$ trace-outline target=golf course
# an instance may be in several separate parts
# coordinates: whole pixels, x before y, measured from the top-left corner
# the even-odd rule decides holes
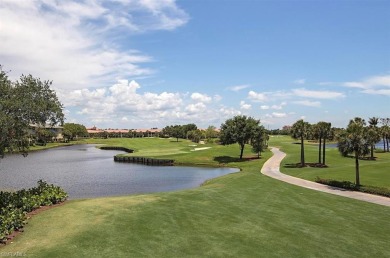
[[[270,178],[260,173],[261,167],[272,154],[269,150],[261,154],[260,160],[251,150],[249,145],[245,147],[243,159],[239,159],[239,148],[237,144],[225,146],[209,143],[195,146],[193,142],[186,140],[151,138],[114,138],[108,139],[88,139],[78,142],[126,147],[136,151],[131,154],[120,154],[157,158],[175,159],[175,165],[221,167],[238,167],[241,171],[210,180],[194,189],[149,194],[74,200],[66,201],[63,205],[41,212],[30,219],[21,234],[0,249],[0,253],[19,253],[29,257],[390,257],[389,241],[390,237],[390,207],[383,206],[302,188]],[[270,137],[269,145],[278,147],[287,154],[280,167],[283,173],[310,180],[318,177],[354,181],[354,159],[342,157],[336,149],[327,149],[327,168],[296,168],[288,165],[299,163],[299,145],[288,136]],[[390,154],[376,152],[377,161],[361,161],[361,184],[390,188]],[[317,148],[316,143],[307,143],[306,156],[308,162],[316,162]]]

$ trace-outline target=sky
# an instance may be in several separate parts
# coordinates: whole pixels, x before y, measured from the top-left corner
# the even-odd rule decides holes
[[[31,74],[44,80],[54,81],[52,87],[63,104],[66,122],[80,123],[87,127],[131,129],[142,128],[162,128],[168,125],[195,123],[200,129],[212,125],[218,127],[228,119],[236,115],[245,115],[258,119],[266,128],[276,129],[302,119],[311,123],[326,121],[337,127],[345,127],[350,119],[358,116],[367,120],[371,117],[390,117],[390,1],[384,0],[276,0],[272,1],[226,0],[86,0],[82,1],[38,0],[0,0],[0,64],[12,80],[16,80],[23,74]]]

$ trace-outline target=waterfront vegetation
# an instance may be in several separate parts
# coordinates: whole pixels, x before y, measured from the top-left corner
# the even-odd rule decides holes
[[[27,213],[37,209],[43,206],[48,206],[63,202],[67,199],[67,193],[58,186],[53,185],[41,180],[38,181],[38,186],[28,189],[24,189],[14,192],[0,192],[0,243],[5,243],[7,240],[7,236],[11,234],[12,232],[21,230],[27,222]]]
[[[44,212],[32,218],[25,231],[13,243],[2,248],[2,252],[20,252],[29,256],[48,257],[256,257],[389,257],[388,238],[390,230],[389,216],[390,208],[360,201],[319,192],[287,184],[262,175],[259,170],[271,153],[266,150],[260,159],[246,147],[243,160],[239,160],[239,145],[222,146],[215,144],[192,146],[192,142],[185,140],[149,138],[137,139],[96,139],[84,140],[79,143],[103,144],[126,147],[137,150],[132,155],[175,159],[178,164],[239,167],[242,171],[207,181],[199,188],[172,192],[68,201],[65,205]],[[328,168],[288,168],[299,161],[299,146],[288,136],[270,138],[270,146],[279,146],[288,154],[282,165],[282,172],[314,180],[318,173],[325,177],[352,180],[354,175],[353,159],[342,157],[335,148],[326,150]],[[388,154],[377,153],[377,161],[362,161],[361,183],[386,187],[388,176],[385,172],[389,159]],[[316,144],[307,144],[307,162],[317,159]],[[198,147],[211,147],[207,149],[193,151]]]

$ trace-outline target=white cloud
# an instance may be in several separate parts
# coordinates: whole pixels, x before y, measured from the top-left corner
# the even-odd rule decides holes
[[[298,79],[293,82],[295,84],[299,84],[300,85],[305,84],[306,80],[307,79]]]
[[[286,117],[287,115],[288,114],[284,113],[273,112],[272,115],[273,117],[280,118]]]
[[[239,85],[228,87],[229,90],[236,92],[240,91],[249,87],[251,86],[247,84],[243,84],[245,85]]]
[[[191,94],[191,99],[194,99],[192,100],[197,101],[207,103],[211,102],[212,98],[205,94],[203,94],[195,92]]]
[[[344,94],[340,92],[328,91],[317,91],[307,90],[302,88],[300,89],[293,89],[292,92],[295,96],[310,98],[325,99],[329,99],[342,98],[346,96]]]
[[[384,75],[382,76],[373,76],[368,78],[361,81],[356,81],[346,82],[342,83],[342,86],[353,88],[358,88],[363,90],[361,92],[368,94],[385,95],[389,96],[390,94],[390,75]]]
[[[270,114],[266,114],[266,117],[269,118],[283,118],[287,117],[287,114],[285,113],[273,112]]]
[[[267,110],[271,108],[267,105],[262,105],[261,104],[260,109],[265,110]]]
[[[304,106],[315,107],[319,107],[321,106],[321,102],[317,101],[302,100],[300,101],[293,101],[294,104],[302,105]]]
[[[76,89],[94,87],[111,82],[118,78],[124,78],[132,76],[149,76],[155,72],[151,69],[143,65],[152,62],[153,58],[136,50],[121,50],[121,46],[114,40],[130,36],[135,33],[140,33],[152,30],[171,30],[188,22],[188,15],[176,5],[174,1],[167,0],[163,1],[118,1],[114,2],[97,0],[79,1],[68,1],[38,0],[36,1],[0,1],[0,59],[7,70],[11,68],[10,78],[15,79],[21,74],[32,74],[43,79],[49,79],[54,81],[53,86],[59,89]]]
[[[267,100],[265,99],[267,99],[265,94],[263,93],[258,93],[253,91],[249,91],[248,96],[248,98],[256,102],[263,102]]]
[[[246,103],[244,102],[246,101],[241,101],[240,104],[240,109],[247,110],[251,109],[251,105]]]
[[[206,105],[204,103],[200,102],[195,104],[190,104],[184,109],[187,111],[192,114],[195,113],[201,112],[205,111],[206,107]]]

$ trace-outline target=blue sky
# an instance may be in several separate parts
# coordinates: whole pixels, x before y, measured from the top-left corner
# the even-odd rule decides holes
[[[390,81],[390,2],[374,0],[358,1],[277,1],[238,1],[108,0],[64,1],[44,0],[28,1],[0,0],[0,63],[13,80],[28,72],[42,79],[53,80],[53,86],[65,107],[66,121],[104,128],[141,128],[162,127],[173,124],[195,123],[202,128],[212,125],[219,127],[225,120],[239,114],[247,115],[261,120],[262,124],[270,128],[280,128],[302,118],[309,122],[328,121],[338,127],[344,127],[352,117],[389,117]]]

